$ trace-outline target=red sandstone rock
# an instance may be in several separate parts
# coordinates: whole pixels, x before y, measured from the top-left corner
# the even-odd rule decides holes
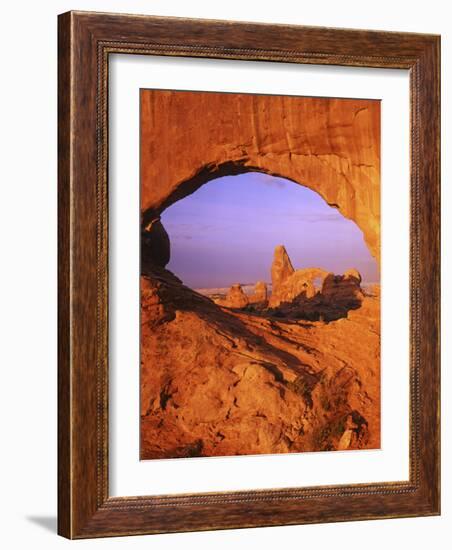
[[[319,268],[309,268],[294,270],[286,249],[281,245],[276,248],[273,263],[271,268],[272,278],[272,293],[268,307],[284,309],[302,306],[304,310],[311,315],[317,311],[321,316],[328,316],[329,311],[325,311],[325,306],[332,310],[336,309],[342,314],[344,308],[351,308],[359,306],[363,298],[363,293],[360,286],[361,280],[361,274],[355,269],[348,269],[343,276],[331,273]]]
[[[269,307],[277,307],[284,303],[289,304],[296,300],[307,300],[311,299],[317,295],[325,278],[329,273],[318,268],[307,268],[294,271],[284,282],[276,287],[276,289],[272,288],[272,294],[269,303]]]
[[[360,308],[349,312],[348,317],[331,323],[279,320],[219,307],[210,300],[190,290],[168,271],[157,268],[142,280],[141,455],[143,459],[181,456],[208,456],[348,449],[378,448],[380,444],[379,359],[379,299],[365,298]]]
[[[317,192],[331,205],[336,206],[344,216],[355,221],[363,232],[365,240],[375,258],[379,259],[380,247],[380,103],[374,100],[340,99],[304,97],[149,90],[141,90],[141,172],[142,210],[144,218],[156,216],[174,202],[193,192],[206,182],[215,177],[255,170],[284,177],[304,185]]]
[[[292,265],[291,261],[285,248],[282,244],[275,247],[273,263],[271,267],[272,289],[272,293],[276,293],[282,284],[294,273],[294,269]]]
[[[231,286],[225,298],[225,299],[216,301],[218,304],[224,306],[232,308],[238,308],[238,309],[246,307],[250,303],[240,284],[238,283]]]
[[[354,305],[358,306],[361,302],[364,296],[360,286],[361,276],[356,270],[350,270],[341,276],[330,274],[324,280],[321,292],[323,299],[338,306]]]
[[[256,303],[260,304],[265,305],[267,304],[268,296],[268,291],[266,283],[262,281],[258,281],[255,286],[253,293],[249,298],[249,303]]]

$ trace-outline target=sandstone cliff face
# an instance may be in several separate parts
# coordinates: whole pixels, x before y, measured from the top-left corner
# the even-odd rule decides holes
[[[141,162],[143,227],[147,225],[169,205],[189,194],[214,177],[256,170],[287,178],[304,185],[319,193],[329,204],[338,208],[344,216],[355,221],[363,232],[366,242],[375,258],[379,259],[380,235],[380,105],[378,101],[260,95],[142,90],[141,95]]]
[[[166,270],[157,268],[141,278],[142,314],[142,356],[141,387],[141,458],[207,456],[372,448],[379,448],[380,418],[379,394],[379,300],[365,297],[360,308],[349,312],[347,317],[330,323],[278,319],[219,307],[210,300],[183,286],[179,280]]]

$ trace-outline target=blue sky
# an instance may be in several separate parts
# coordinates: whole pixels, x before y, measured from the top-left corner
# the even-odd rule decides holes
[[[227,176],[210,181],[194,193],[171,206],[162,215],[162,221],[170,237],[171,245],[171,258],[168,268],[181,278],[185,284],[193,288],[209,288],[229,286],[234,283],[253,283],[258,280],[271,281],[270,272],[274,247],[279,244],[285,245],[295,269],[307,267],[319,267],[341,274],[352,266],[360,271],[365,282],[377,282],[379,278],[377,264],[364,243],[362,232],[355,223],[344,218],[339,211],[328,206],[318,194],[303,186],[287,180],[260,173],[251,172],[237,176]]]

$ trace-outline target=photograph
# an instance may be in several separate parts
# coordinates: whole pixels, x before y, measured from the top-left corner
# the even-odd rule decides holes
[[[140,214],[141,220],[140,327],[140,460],[377,449],[381,446],[380,291],[380,144],[381,102],[377,99],[365,99],[146,89],[140,89]]]

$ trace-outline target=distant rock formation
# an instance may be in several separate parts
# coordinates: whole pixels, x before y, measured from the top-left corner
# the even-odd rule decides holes
[[[283,245],[279,245],[275,248],[274,257],[271,269],[272,279],[272,293],[269,304],[270,307],[277,307],[283,303],[290,303],[299,298],[311,299],[315,296],[323,283],[324,280],[330,273],[320,268],[308,268],[295,271],[293,267],[288,253]]]
[[[212,298],[217,305],[234,309],[247,309],[262,313],[269,309],[277,316],[300,319],[332,321],[347,316],[349,310],[359,308],[364,298],[364,293],[361,287],[361,275],[355,268],[348,269],[343,275],[337,275],[320,268],[307,268],[295,270],[286,249],[283,245],[279,245],[275,248],[273,262],[271,267],[272,285],[272,291],[269,298],[266,282],[261,281],[257,282],[251,295],[247,296],[239,283],[232,285],[225,296]]]
[[[291,303],[296,299],[309,299],[314,297],[316,293],[315,287],[309,275],[302,272],[302,270],[298,270],[291,275],[284,283],[276,287],[276,290],[272,290],[272,294],[269,305],[271,307],[277,307],[283,303]]]
[[[237,283],[232,285],[225,296],[218,296],[211,298],[217,305],[234,309],[242,309],[252,305],[254,310],[255,307],[263,311],[268,305],[268,292],[266,283],[262,281],[258,281],[254,287],[253,293],[248,296],[244,291],[241,285]]]
[[[247,296],[244,292],[240,284],[236,283],[231,286],[225,298],[221,298],[214,300],[218,305],[231,308],[240,309],[245,307],[249,304],[249,300]]]
[[[358,307],[361,303],[364,297],[364,295],[360,285],[361,280],[361,276],[356,270],[352,269],[347,271],[343,276],[330,274],[324,280],[321,292],[323,298],[325,302],[338,306],[351,307]]]
[[[262,281],[258,281],[255,286],[253,294],[248,297],[250,304],[259,304],[266,305],[268,298],[268,293],[267,284]]]
[[[242,308],[247,306],[249,302],[248,298],[244,292],[240,284],[233,284],[228,292],[227,299],[230,304],[230,307],[237,308]]]
[[[320,268],[309,268],[294,270],[287,252],[284,246],[280,245],[276,247],[271,271],[272,275],[272,294],[269,301],[269,308],[277,308],[282,311],[294,310],[298,309],[300,314],[305,313],[307,317],[313,319],[322,317],[326,320],[335,319],[345,314],[348,310],[359,307],[364,297],[361,287],[361,274],[355,269],[349,269],[342,275],[336,275]]]
[[[272,287],[272,292],[279,288],[295,271],[292,265],[291,261],[285,248],[283,245],[277,245],[274,252],[274,257],[271,269]]]
[[[269,303],[269,307],[277,307],[283,303],[291,303],[296,299],[311,299],[317,294],[329,272],[319,268],[307,268],[294,271],[290,259],[284,246],[280,245],[275,250],[274,260],[271,268],[272,276],[272,294]],[[293,271],[288,275],[289,271],[286,266],[288,262]],[[280,261],[284,257],[284,264]]]

